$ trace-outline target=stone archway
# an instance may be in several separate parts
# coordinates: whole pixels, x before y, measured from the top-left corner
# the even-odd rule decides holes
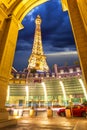
[[[6,95],[7,87],[9,80],[9,78],[13,61],[16,44],[18,33],[19,29],[22,29],[23,27],[21,23],[22,20],[29,11],[40,4],[44,3],[45,2],[49,0],[2,0],[0,3],[0,89],[1,87],[0,96],[0,119],[6,119],[8,118],[4,107],[6,99]],[[87,50],[87,23],[86,25],[87,20],[87,16],[84,15],[87,14],[82,12],[86,12],[87,8],[87,0],[83,0],[85,1],[82,4],[82,0],[61,0],[61,2],[64,8],[64,10],[68,10],[69,15],[72,27],[77,49],[79,56],[80,61],[82,70],[83,71],[84,79],[86,87],[87,89],[87,58],[86,54]],[[85,7],[84,9],[81,7]],[[2,113],[3,111],[3,115]]]

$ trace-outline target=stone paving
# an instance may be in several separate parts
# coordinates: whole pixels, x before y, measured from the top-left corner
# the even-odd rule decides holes
[[[7,127],[5,128],[1,128],[0,130],[73,130],[75,124],[75,120],[73,119],[59,118],[61,117],[56,118],[58,117],[48,118],[41,119],[40,117],[37,117],[33,118],[23,118],[19,120],[18,121],[18,125],[14,126]]]
[[[46,113],[42,114],[32,118],[28,116],[25,115],[25,116],[19,119],[18,118],[18,122],[16,126],[11,126],[3,128],[0,129],[1,130],[87,130],[87,120],[86,118],[82,118],[74,117],[70,118],[62,117],[54,115],[54,117],[49,118],[45,115],[47,114]]]

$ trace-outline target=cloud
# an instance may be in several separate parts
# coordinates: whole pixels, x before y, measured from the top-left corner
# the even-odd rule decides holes
[[[61,3],[60,0],[53,0],[46,2],[46,3],[39,6],[35,8],[30,12],[27,15],[23,21],[24,29],[21,31],[20,31],[18,39],[23,39],[28,42],[30,43],[28,44],[33,44],[35,29],[35,22],[34,22],[36,18],[36,16],[39,14],[40,15],[42,19],[41,30],[42,34],[42,38],[43,44],[47,45],[48,43],[52,46],[54,47],[55,51],[57,50],[56,47],[72,47],[72,44],[74,48],[75,46],[75,44],[71,28],[69,19],[68,14],[67,12],[63,12],[61,7]]]
[[[78,56],[76,51],[69,51],[71,52],[67,51],[69,52],[62,52],[54,53],[46,54],[47,60],[48,66],[49,64],[50,69],[52,69],[53,65],[56,64],[59,66],[64,66],[66,62],[68,65],[74,65],[74,64],[77,60],[79,64],[79,61]],[[17,51],[16,53],[16,57],[15,57],[13,65],[15,68],[16,69],[19,71],[21,71],[25,69],[23,68],[27,68],[28,64],[28,61],[30,53],[29,53],[27,50],[24,54],[23,51]]]
[[[30,45],[27,41],[23,40],[18,40],[17,47],[16,46],[16,51],[28,51],[32,50],[32,48],[31,43]]]

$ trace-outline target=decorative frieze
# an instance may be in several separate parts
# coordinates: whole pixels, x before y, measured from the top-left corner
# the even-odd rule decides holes
[[[81,15],[83,22],[86,30],[87,32],[87,0],[83,0],[82,2],[82,0],[78,0],[78,5]]]
[[[7,16],[4,11],[0,8],[0,30],[2,30],[2,27],[4,19],[8,17]]]
[[[16,0],[2,0],[2,3],[7,7],[5,8],[9,8]]]

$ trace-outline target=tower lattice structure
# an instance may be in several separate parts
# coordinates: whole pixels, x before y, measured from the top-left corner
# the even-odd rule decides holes
[[[28,70],[35,69],[37,71],[48,72],[49,68],[47,64],[46,57],[44,54],[43,48],[42,45],[41,30],[41,23],[42,21],[39,15],[38,15],[35,21],[36,25],[35,31],[34,40],[32,51],[32,52],[28,61],[29,62],[28,66]]]

